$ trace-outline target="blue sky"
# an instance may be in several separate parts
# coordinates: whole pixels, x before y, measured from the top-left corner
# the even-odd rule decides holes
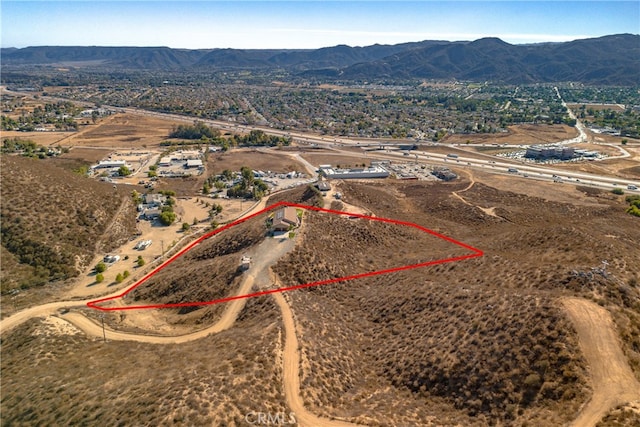
[[[1,0],[1,47],[20,47],[46,45],[163,46],[179,48],[315,48],[345,44],[356,46],[397,43],[430,39],[447,40],[470,40],[493,35],[513,44],[551,41],[563,41],[621,33],[640,34],[640,1],[422,1],[268,1],[85,1],[9,1]]]

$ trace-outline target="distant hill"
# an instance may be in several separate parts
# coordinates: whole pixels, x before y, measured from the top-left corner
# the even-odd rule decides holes
[[[276,67],[306,77],[347,80],[378,79],[452,79],[514,83],[573,81],[594,84],[619,85],[640,85],[640,35],[620,34],[560,43],[546,43],[522,45],[513,45],[496,38],[486,38],[465,42],[429,41],[391,45],[375,45],[363,47],[353,47],[342,45],[312,50],[290,50],[284,49],[264,50],[222,49],[187,50],[162,47],[58,47],[50,46],[1,49],[2,65],[58,65],[115,67],[132,70],[193,70],[204,71],[230,69],[267,69]]]
[[[58,167],[48,160],[38,160],[18,156],[2,155],[0,169],[2,186],[0,211],[2,268],[0,278],[2,292],[19,287],[25,288],[74,277],[89,265],[96,253],[111,250],[123,243],[135,232],[135,207],[127,189],[113,189],[112,185],[83,177]]]

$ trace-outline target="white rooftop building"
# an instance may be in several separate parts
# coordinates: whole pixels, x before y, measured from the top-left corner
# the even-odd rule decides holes
[[[373,166],[366,168],[336,169],[328,165],[320,165],[320,169],[327,179],[357,179],[380,178],[385,178],[389,176],[389,172],[382,166]]]

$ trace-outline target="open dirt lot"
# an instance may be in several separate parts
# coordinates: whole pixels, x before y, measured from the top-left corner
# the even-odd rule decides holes
[[[328,150],[315,150],[311,152],[302,153],[301,156],[316,167],[322,164],[329,164],[335,167],[335,166],[339,165],[342,167],[354,167],[363,163],[369,165],[371,160],[370,158],[366,158],[364,152],[359,149],[353,149],[353,156],[345,155],[345,152],[335,152]]]
[[[77,134],[71,136],[61,143],[65,146],[87,146],[126,149],[138,149],[156,146],[167,138],[173,126],[181,123],[169,121],[165,118],[161,119],[142,115],[117,114],[103,119],[95,125],[89,125]]]
[[[302,172],[306,172],[303,166],[290,157],[254,149],[235,149],[228,152],[222,153],[209,153],[207,161],[207,170],[209,174],[220,174],[223,170],[228,169],[232,171],[238,171],[242,166],[246,166],[256,170],[284,173],[295,171]]]
[[[37,144],[45,146],[56,146],[67,138],[74,134],[74,132],[32,132],[10,131],[2,131],[2,138],[17,138],[23,140],[29,140],[33,141]]]
[[[460,134],[449,135],[441,142],[449,144],[464,144],[468,141],[473,144],[491,144],[495,143],[500,144],[521,144],[525,145],[534,144],[545,144],[570,139],[578,135],[577,129],[564,125],[518,125],[516,126],[510,126],[507,133],[483,134],[470,135]]]

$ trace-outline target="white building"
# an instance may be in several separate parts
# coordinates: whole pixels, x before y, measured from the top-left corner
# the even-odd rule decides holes
[[[385,178],[389,176],[389,172],[382,166],[371,166],[367,168],[337,169],[334,168],[329,165],[320,165],[320,169],[321,171],[327,179],[358,179],[381,178]]]
[[[126,161],[122,160],[106,160],[104,161],[99,161],[97,165],[94,166],[94,169],[113,168],[118,168],[122,166],[127,166]]]
[[[203,164],[202,160],[198,159],[194,160],[187,160],[186,165],[187,168],[203,168]]]

